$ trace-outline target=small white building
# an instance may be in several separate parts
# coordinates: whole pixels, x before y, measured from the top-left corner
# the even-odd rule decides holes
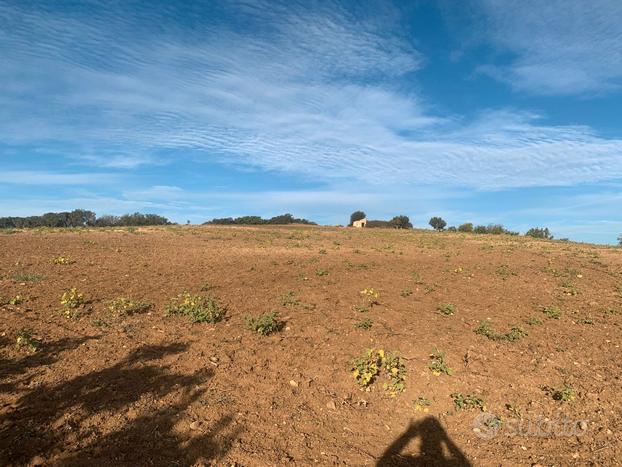
[[[353,222],[352,226],[356,228],[362,228],[366,227],[367,221],[367,220],[368,219],[364,218],[360,220],[358,220]]]

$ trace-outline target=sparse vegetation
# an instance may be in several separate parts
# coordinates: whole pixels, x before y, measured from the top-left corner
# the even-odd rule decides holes
[[[562,315],[562,312],[560,308],[556,306],[548,306],[543,308],[543,312],[548,318],[553,319],[560,319]]]
[[[123,316],[135,314],[144,312],[148,310],[152,307],[152,304],[147,302],[122,297],[116,299],[109,303],[108,309],[113,315],[118,316]]]
[[[368,318],[366,318],[359,321],[355,324],[355,327],[358,328],[366,330],[370,329],[372,326],[372,320]]]
[[[431,405],[431,402],[427,397],[423,396],[419,396],[417,399],[413,400],[413,406],[415,410],[415,411],[428,412]]]
[[[485,410],[484,400],[475,395],[471,394],[466,394],[455,392],[450,395],[453,400],[455,408],[459,411],[464,410],[468,410],[479,409],[483,411]]]
[[[280,321],[276,312],[262,314],[256,318],[249,315],[245,316],[246,328],[265,336],[278,331],[283,327],[284,323]]]
[[[423,280],[421,274],[415,271],[411,274],[413,280],[415,283],[416,284],[423,284]]]
[[[17,333],[16,340],[16,347],[19,349],[26,347],[33,352],[38,351],[42,344],[40,340],[36,338],[34,332],[29,329],[23,328]]]
[[[444,315],[448,316],[453,315],[455,314],[456,310],[456,306],[452,304],[442,304],[438,306],[437,310]]]
[[[75,319],[79,317],[80,313],[80,308],[87,303],[84,294],[77,291],[75,287],[69,290],[64,292],[60,299],[60,303],[62,307],[60,311],[65,317],[71,319]]]
[[[384,349],[368,349],[363,356],[356,359],[352,362],[351,371],[358,385],[367,390],[368,390],[382,372],[388,380],[384,385],[384,389],[394,397],[405,389],[405,382],[406,369],[398,356],[390,353],[385,354]]]
[[[545,386],[543,390],[555,400],[562,402],[570,402],[576,398],[576,392],[573,386],[567,383],[564,383],[563,387],[558,389]]]
[[[520,327],[512,327],[510,331],[506,333],[500,333],[494,330],[491,326],[489,322],[483,321],[474,331],[476,334],[485,336],[489,339],[496,341],[506,341],[513,342],[529,335],[525,330]]]
[[[366,288],[360,292],[363,297],[368,305],[371,306],[378,304],[379,292],[373,288],[369,287],[371,288]]]
[[[193,295],[187,292],[185,292],[170,301],[172,302],[166,307],[165,316],[180,315],[189,317],[193,323],[215,323],[221,321],[225,314],[225,310],[219,305],[215,299],[209,297],[197,295]]]
[[[58,256],[53,259],[53,263],[59,265],[67,265],[75,263],[75,261],[67,257],[63,256]]]
[[[449,367],[445,361],[445,353],[437,349],[434,349],[430,355],[431,361],[428,367],[432,372],[436,376],[440,376],[441,374],[445,374],[449,376],[453,375],[453,370]]]
[[[280,299],[281,305],[285,307],[294,306],[298,305],[300,303],[298,299],[296,297],[294,292],[292,291],[288,291],[280,297]]]
[[[43,277],[42,275],[27,273],[17,273],[12,276],[13,280],[17,282],[37,282],[42,281]]]
[[[6,298],[0,297],[0,306],[10,305],[15,306],[17,306],[23,304],[26,300],[26,298],[21,295],[16,295],[10,298]]]
[[[500,276],[503,280],[505,280],[512,275],[516,275],[516,273],[512,271],[511,271],[510,267],[506,264],[501,264],[503,265],[498,266],[496,270],[496,274]]]

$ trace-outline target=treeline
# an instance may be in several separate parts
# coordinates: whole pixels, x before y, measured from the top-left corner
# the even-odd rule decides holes
[[[479,234],[502,235],[509,235],[518,236],[519,232],[508,230],[501,224],[475,225],[472,223],[465,223],[458,226],[451,226],[447,227],[447,222],[440,217],[434,216],[429,220],[429,224],[434,230],[439,231],[459,232]],[[407,215],[399,215],[388,221],[382,220],[366,220],[365,228],[389,228],[408,229],[413,227]],[[548,228],[532,227],[524,235],[535,238],[552,240],[554,238]],[[352,226],[356,221],[360,221],[366,219],[366,215],[364,211],[358,211],[352,212],[348,226]],[[622,247],[622,234],[619,239],[620,244]]]
[[[507,229],[501,224],[475,225],[475,226],[471,223],[464,223],[457,227],[451,226],[446,230],[451,231],[456,231],[468,233],[485,234],[502,235],[500,234],[511,235],[519,235],[519,232],[511,231]],[[438,228],[435,230],[444,230]]]
[[[277,225],[298,224],[317,225],[316,223],[302,218],[296,218],[288,213],[281,215],[275,216],[269,219],[264,219],[259,216],[245,216],[234,218],[230,217],[224,218],[215,218],[202,224],[205,225]]]
[[[68,227],[104,227],[129,226],[167,225],[172,223],[167,218],[153,214],[145,214],[139,213],[127,214],[119,216],[105,215],[98,218],[94,212],[86,210],[77,209],[70,212],[50,212],[39,216],[17,217],[0,217],[0,228]]]
[[[408,216],[403,215],[399,215],[394,217],[390,221],[380,220],[367,220],[365,227],[368,228],[386,228],[409,229],[413,227]],[[356,211],[351,214],[350,219],[349,226],[353,226],[354,222],[366,219],[366,214],[362,211]]]

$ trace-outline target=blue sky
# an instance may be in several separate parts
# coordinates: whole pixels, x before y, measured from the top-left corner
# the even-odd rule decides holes
[[[426,226],[431,215],[441,215],[450,223],[502,223],[515,230],[547,225],[557,237],[614,244],[622,229],[622,5],[619,0],[478,1],[340,2],[236,0],[222,1],[66,1],[0,0],[0,215],[25,215],[84,207],[105,215],[137,211],[159,213],[179,222],[251,214],[270,216],[286,212],[327,224],[346,223],[352,210],[364,209],[372,219],[407,214],[415,226]]]

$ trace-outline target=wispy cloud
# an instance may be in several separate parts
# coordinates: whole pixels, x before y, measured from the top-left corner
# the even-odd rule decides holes
[[[61,185],[65,187],[84,185],[105,184],[116,180],[115,176],[111,174],[101,173],[70,173],[32,170],[2,170],[0,173],[0,183],[8,185],[27,185],[38,186]]]
[[[302,174],[319,181],[356,180],[371,184],[436,184],[492,189],[594,182],[622,177],[622,140],[601,137],[589,127],[544,125],[536,116],[510,110],[482,112],[473,122],[435,113],[401,78],[420,69],[426,61],[407,39],[390,28],[391,21],[400,22],[388,13],[381,18],[347,11],[334,2],[307,7],[302,3],[248,2],[215,3],[213,15],[191,13],[191,25],[182,30],[174,20],[180,11],[172,5],[160,10],[144,8],[128,11],[123,5],[94,2],[96,13],[85,17],[79,9],[58,11],[41,4],[38,9],[0,3],[0,52],[6,61],[0,71],[3,111],[0,115],[0,133],[6,143],[40,146],[50,141],[64,143],[83,164],[102,167],[132,169],[156,162],[158,152],[174,150],[168,161],[203,160]],[[614,58],[603,59],[602,81],[615,82],[616,47],[613,43]],[[548,60],[543,51],[554,44],[553,39],[524,53],[538,64]],[[246,28],[244,33],[218,17],[234,9]],[[619,38],[616,27],[608,22],[598,15],[602,31]],[[506,46],[521,47],[521,31],[511,32]],[[485,3],[500,31],[503,18],[495,19],[495,3]],[[561,64],[570,64],[581,50],[565,55]],[[519,15],[523,9],[516,4],[510,10]]]
[[[476,0],[476,4],[481,8],[486,18],[485,35],[498,47],[515,55],[508,65],[499,66],[489,65],[481,66],[479,70],[501,80],[511,83],[515,88],[538,94],[568,94],[601,93],[622,88],[622,2],[615,0],[550,0],[546,1],[530,0]]]

